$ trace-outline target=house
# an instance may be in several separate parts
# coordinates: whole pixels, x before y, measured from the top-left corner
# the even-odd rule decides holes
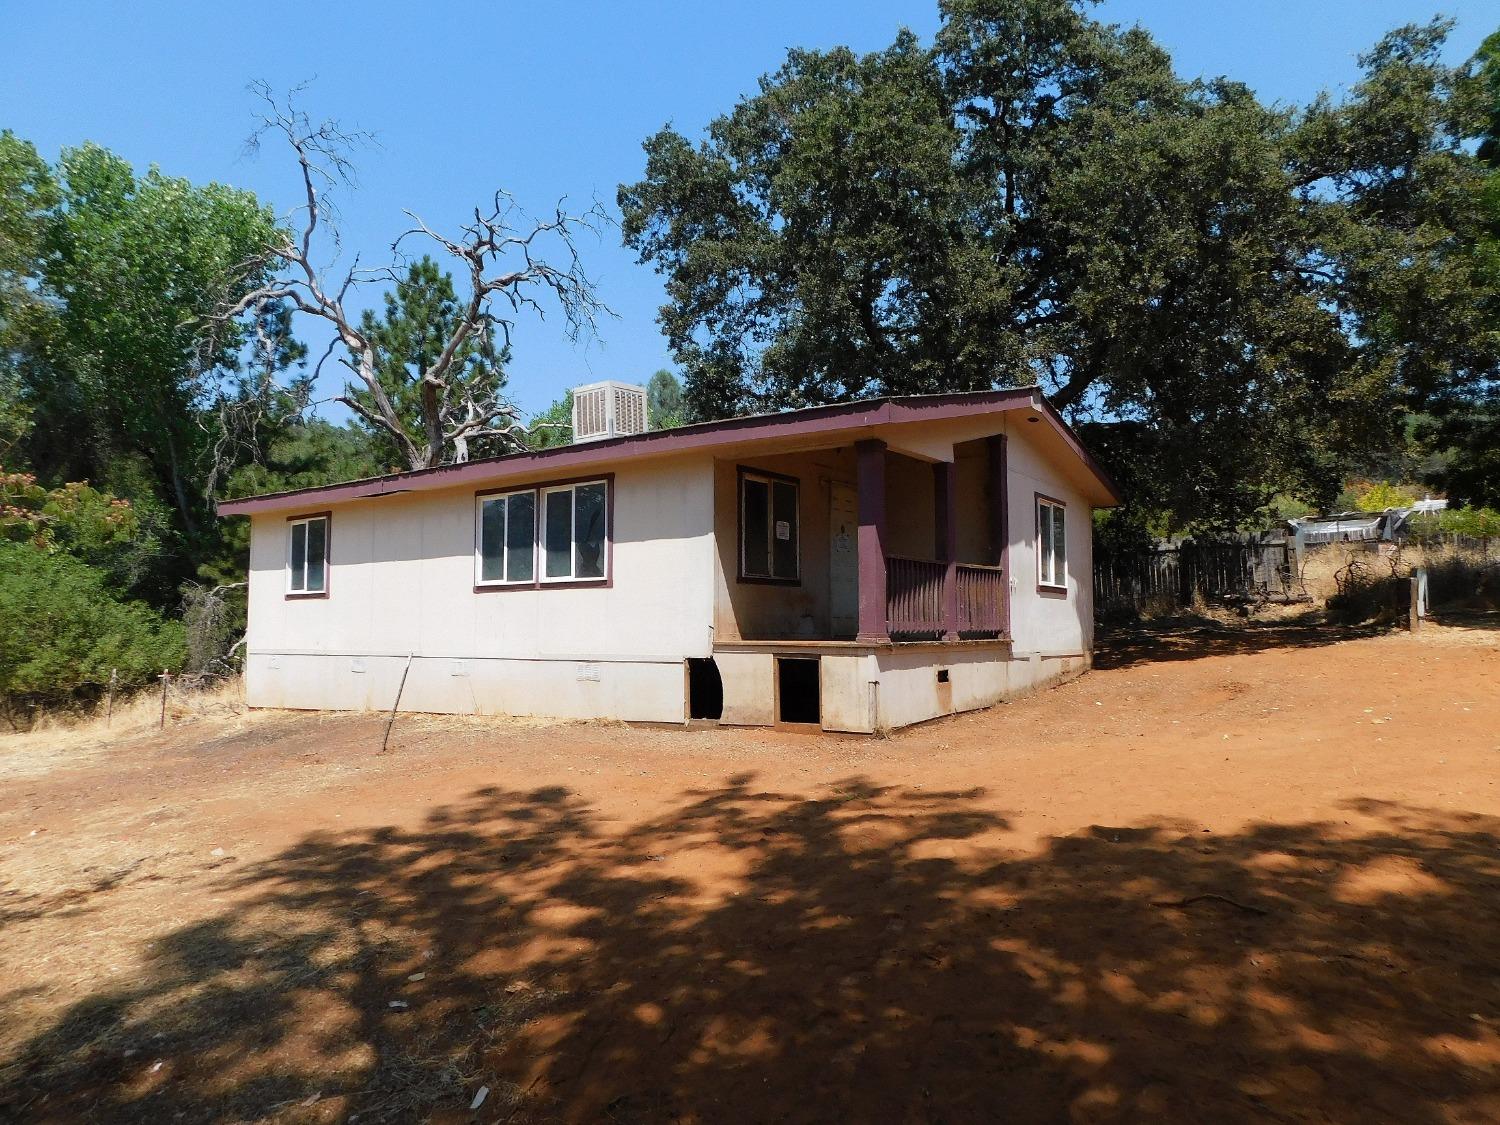
[[[985,706],[1089,667],[1092,647],[1091,513],[1119,501],[1113,485],[1038,391],[1026,389],[878,399],[645,432],[329,486],[223,502],[218,511],[251,519],[246,691],[251,706],[321,709],[390,709],[401,689],[401,710],[594,718],[679,724],[698,718],[745,725],[810,723],[831,731],[874,732]]]

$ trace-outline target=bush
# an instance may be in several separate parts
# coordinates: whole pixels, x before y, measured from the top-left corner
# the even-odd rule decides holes
[[[1500,513],[1493,509],[1461,507],[1414,515],[1409,522],[1413,535],[1419,539],[1437,538],[1445,535],[1476,539],[1495,538],[1500,537]]]
[[[244,635],[246,618],[245,583],[210,588],[196,583],[187,583],[182,590],[183,598],[182,617],[186,638],[186,670],[193,674],[220,674],[234,670],[233,658],[237,648],[236,638]]]
[[[1326,608],[1329,619],[1340,624],[1353,625],[1375,624],[1388,625],[1397,623],[1409,613],[1410,592],[1409,578],[1397,573],[1397,564],[1360,555],[1353,555],[1334,575],[1337,591],[1326,600]]]
[[[74,558],[21,543],[0,543],[0,711],[14,728],[38,707],[93,703],[101,696],[114,668],[123,691],[142,686],[164,668],[179,670],[185,655],[185,634],[181,622],[166,621],[144,604],[120,601],[106,588],[103,573]]]
[[[63,551],[102,571],[107,583],[120,593],[139,593],[149,582],[154,565],[161,555],[161,534],[167,521],[159,505],[149,499],[143,506],[95,489],[84,482],[73,482],[54,489],[41,486],[33,473],[7,471],[0,465],[0,540],[29,544],[50,552]]]
[[[1413,486],[1388,482],[1375,482],[1360,490],[1356,498],[1357,510],[1365,512],[1377,512],[1392,508],[1401,508],[1408,507],[1420,497],[1418,489]]]

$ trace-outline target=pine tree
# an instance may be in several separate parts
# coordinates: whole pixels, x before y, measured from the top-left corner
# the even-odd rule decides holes
[[[508,349],[497,347],[492,335],[471,335],[463,344],[441,390],[424,383],[424,376],[437,360],[464,313],[450,274],[426,255],[409,266],[406,276],[385,297],[385,310],[382,318],[367,310],[359,328],[378,350],[377,378],[409,433],[420,436],[427,425],[486,411],[504,395]],[[504,433],[492,433],[462,442],[450,454],[457,461],[506,452],[519,444]],[[397,465],[404,460],[404,452],[388,432],[370,425],[381,460]],[[429,414],[423,411],[423,394],[434,395],[437,409]],[[369,407],[372,399],[367,390],[357,390],[354,397]]]

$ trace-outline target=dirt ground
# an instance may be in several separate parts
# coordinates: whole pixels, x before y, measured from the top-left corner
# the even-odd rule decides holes
[[[598,1122],[1497,1121],[1500,1107],[1500,631],[1485,623],[1345,641],[1291,627],[1123,640],[1091,675],[1010,705],[874,740],[755,731],[673,731],[402,716],[382,757],[379,719],[225,710],[166,730],[0,738],[0,1120],[33,1122]]]

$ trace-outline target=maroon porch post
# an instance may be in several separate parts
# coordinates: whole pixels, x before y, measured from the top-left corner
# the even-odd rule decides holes
[[[937,560],[946,564],[942,597],[942,639],[951,641],[959,639],[958,622],[956,471],[954,462],[939,462],[934,464],[934,500],[935,556]]]
[[[856,442],[858,499],[858,641],[868,643],[884,643],[889,641],[887,614],[887,564],[885,546],[886,504],[886,443],[875,438]]]
[[[987,441],[990,477],[990,518],[993,556],[1001,569],[1001,635],[1010,636],[1011,610],[1011,583],[1008,484],[1008,448],[1006,435],[993,435]]]

